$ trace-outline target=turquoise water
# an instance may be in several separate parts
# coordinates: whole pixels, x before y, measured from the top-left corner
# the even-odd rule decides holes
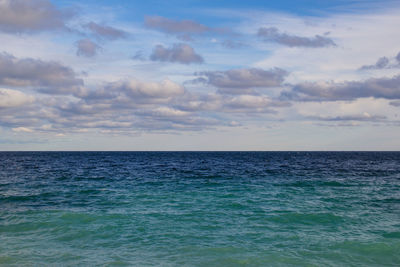
[[[5,266],[393,266],[400,266],[400,153],[386,152],[127,152],[0,152],[0,265]]]

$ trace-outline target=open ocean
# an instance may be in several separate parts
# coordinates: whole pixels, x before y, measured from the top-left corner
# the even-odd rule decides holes
[[[5,266],[276,266],[400,266],[400,152],[0,152],[0,265]]]

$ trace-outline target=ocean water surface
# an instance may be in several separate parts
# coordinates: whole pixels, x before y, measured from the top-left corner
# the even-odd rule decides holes
[[[309,266],[400,266],[400,153],[396,152],[0,152],[0,266]]]

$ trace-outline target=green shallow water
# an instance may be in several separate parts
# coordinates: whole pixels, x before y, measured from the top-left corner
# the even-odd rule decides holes
[[[400,266],[400,153],[305,153],[292,152],[260,153],[253,152],[209,153],[193,152],[91,153],[6,153],[0,153],[0,265],[5,266]]]

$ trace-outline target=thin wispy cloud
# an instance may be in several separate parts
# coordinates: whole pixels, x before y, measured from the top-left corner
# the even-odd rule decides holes
[[[336,46],[335,42],[332,39],[325,36],[317,35],[313,37],[305,37],[287,34],[288,33],[281,33],[277,28],[273,27],[265,28],[267,27],[259,28],[257,35],[265,42],[274,42],[283,45],[291,47],[301,47],[318,48],[323,47]]]
[[[181,39],[189,42],[192,38],[191,36],[194,34],[200,34],[208,32],[212,30],[211,28],[199,23],[192,20],[175,20],[160,16],[145,16],[145,26],[149,28],[169,34],[177,35]]]
[[[221,91],[225,93],[239,94],[248,92],[251,88],[265,88],[269,87],[280,86],[288,74],[288,72],[282,69],[276,68],[269,70],[265,70],[257,68],[251,68],[247,69],[235,69],[224,71],[208,71],[196,73],[196,75],[200,77],[192,81],[198,83],[205,83],[217,87]]]
[[[85,25],[83,25],[91,31],[91,32],[100,38],[111,40],[114,40],[126,37],[128,35],[123,31],[110,26],[105,25],[101,25],[94,22],[90,22]]]

